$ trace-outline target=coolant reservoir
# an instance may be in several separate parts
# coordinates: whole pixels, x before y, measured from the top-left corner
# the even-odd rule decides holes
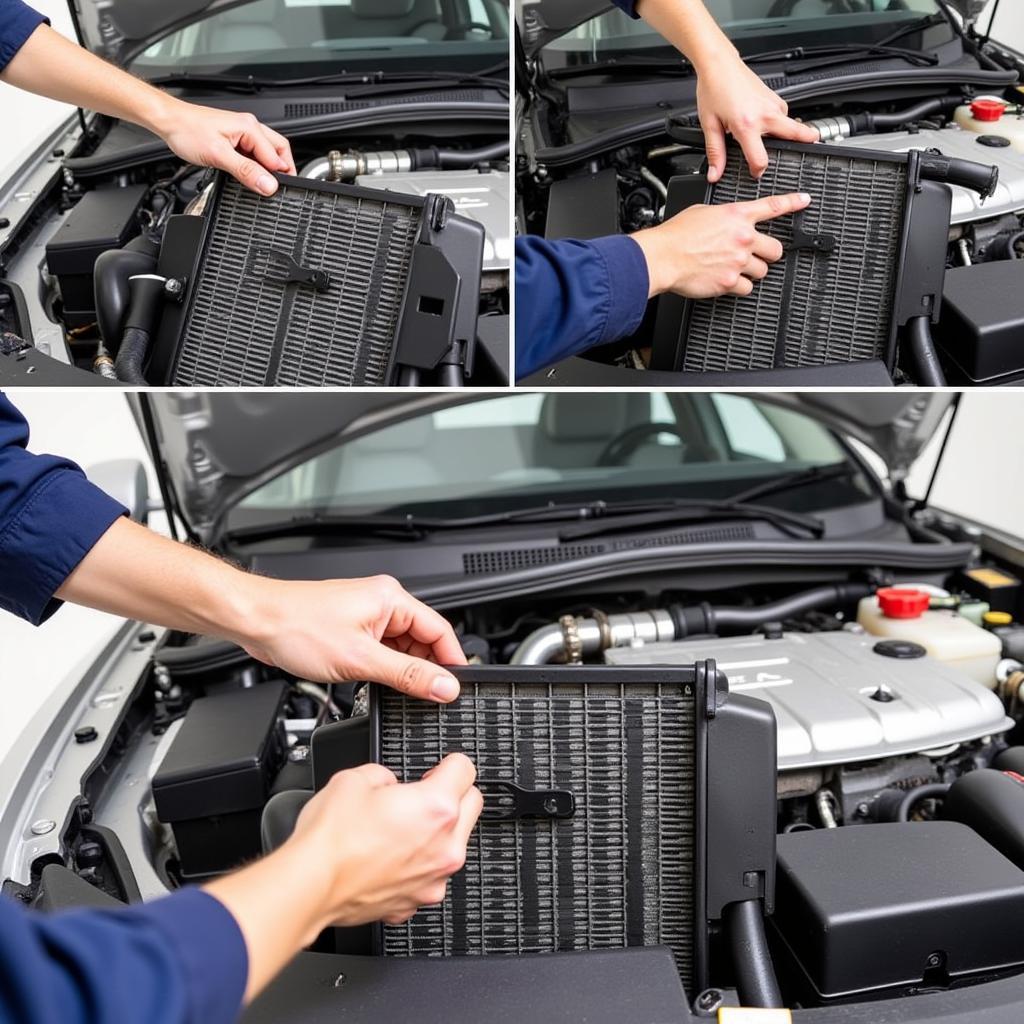
[[[929,610],[929,594],[919,590],[899,588],[882,588],[874,596],[863,598],[858,605],[858,623],[870,634],[914,642],[925,648],[927,653],[938,660],[954,666],[990,689],[996,686],[996,667],[1001,655],[1001,643],[998,637],[953,610],[945,609]]]
[[[1024,152],[1024,117],[1016,113],[1008,113],[1009,105],[1004,101],[994,98],[980,98],[967,105],[957,107],[953,119],[962,129],[993,138],[992,145],[999,145],[998,138],[1006,139],[1015,150]]]

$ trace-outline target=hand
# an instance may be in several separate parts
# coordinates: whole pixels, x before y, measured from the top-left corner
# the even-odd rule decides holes
[[[450,754],[419,781],[400,785],[391,771],[375,763],[339,773],[304,808],[288,844],[296,844],[310,864],[328,865],[328,879],[321,892],[326,923],[348,926],[381,920],[394,924],[408,920],[420,906],[442,903],[448,881],[464,864],[468,839],[483,807],[481,792],[474,786],[476,771],[471,761],[462,754]]]
[[[463,754],[451,754],[419,781],[400,785],[390,771],[376,764],[339,773],[303,808],[292,836],[277,851],[239,871],[208,883],[204,888],[232,914],[243,936],[248,955],[247,1003],[253,999],[301,948],[309,945],[323,929],[331,925],[352,926],[380,920],[398,924],[412,916],[419,907],[443,901],[448,879],[463,866],[469,837],[482,809],[482,794],[474,787],[475,768]]]
[[[744,153],[752,176],[758,180],[768,167],[769,160],[762,138],[766,134],[779,138],[809,143],[818,142],[817,130],[787,116],[788,104],[775,93],[734,53],[732,57],[723,58],[712,67],[698,68],[697,103],[709,163],[708,180],[713,183],[719,180],[726,166],[726,131],[732,135]]]
[[[465,664],[466,659],[451,625],[438,613],[410,595],[396,580],[386,576],[349,580],[309,581],[280,581],[249,575],[242,577],[252,609],[241,636],[234,637],[254,658],[303,678],[321,682],[376,680],[418,698],[447,702],[458,697],[458,681],[438,664]]]
[[[642,248],[648,268],[650,298],[667,291],[700,300],[726,294],[742,296],[752,293],[753,282],[766,277],[769,263],[779,260],[783,253],[781,242],[755,229],[759,223],[803,209],[810,203],[810,196],[802,193],[770,196],[750,202],[712,206],[701,205],[688,208],[661,225],[638,232],[631,236]]]
[[[283,136],[263,124],[252,114],[209,108],[166,97],[169,103],[153,121],[153,127],[175,154],[190,163],[221,169],[231,175],[247,188],[264,195],[272,195],[279,185],[270,170],[295,175],[296,170],[289,143]]]

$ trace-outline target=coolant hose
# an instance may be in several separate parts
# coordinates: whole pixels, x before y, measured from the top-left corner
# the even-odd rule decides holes
[[[758,1008],[780,1008],[782,1004],[781,993],[768,947],[765,931],[762,904],[760,900],[746,900],[726,905],[723,915],[732,955],[739,998],[742,1006]]]
[[[930,798],[943,797],[948,793],[950,785],[941,783],[933,783],[916,787],[907,793],[898,806],[896,813],[896,822],[909,822],[911,813],[915,805],[922,800]]]
[[[911,124],[935,114],[950,110],[964,102],[960,97],[945,97],[922,101],[911,107],[889,114],[875,113],[868,111],[850,115],[842,115],[817,119],[807,122],[818,130],[821,141],[871,134],[884,130],[898,128]]]
[[[912,318],[907,325],[908,344],[917,372],[919,386],[934,387],[946,387],[946,380],[937,355],[931,333],[930,317],[926,316]]]
[[[463,169],[472,167],[479,163],[485,163],[506,158],[509,154],[510,147],[508,141],[502,141],[474,150],[461,150],[439,149],[435,150],[437,162],[435,166],[447,169]]]
[[[865,583],[839,583],[815,588],[767,604],[750,607],[710,607],[710,619],[700,632],[737,631],[752,630],[767,622],[780,621],[831,604],[844,604],[859,600],[873,593],[875,588]]]
[[[124,319],[130,300],[129,278],[136,275],[151,273],[155,271],[157,264],[158,244],[147,236],[141,235],[120,249],[108,250],[97,257],[94,268],[94,294],[97,322],[102,339],[111,350],[115,349],[122,336]]]
[[[119,380],[124,383],[144,386],[148,384],[143,371],[148,352],[150,340],[163,296],[166,279],[158,274],[137,274],[129,278],[130,304],[124,332],[115,361],[115,371]]]

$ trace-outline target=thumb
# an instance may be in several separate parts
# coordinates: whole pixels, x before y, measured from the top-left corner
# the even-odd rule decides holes
[[[713,184],[718,181],[725,169],[726,161],[726,141],[723,127],[715,115],[710,115],[702,121],[708,165],[708,181]]]
[[[364,657],[360,659],[360,671],[367,677],[415,698],[447,703],[455,699],[459,693],[459,682],[448,672],[433,663],[386,647],[376,643],[367,649]]]
[[[258,163],[235,150],[225,139],[213,152],[210,161],[211,165],[228,173],[247,188],[262,195],[269,196],[276,192],[278,185],[276,178]]]

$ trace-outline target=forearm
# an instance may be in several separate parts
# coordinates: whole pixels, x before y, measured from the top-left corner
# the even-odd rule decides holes
[[[261,615],[259,591],[269,583],[205,552],[165,538],[134,522],[121,518],[108,529],[59,588],[57,598],[120,615],[172,628],[244,642],[254,633],[255,620]]]
[[[636,11],[646,22],[687,57],[697,70],[699,76],[705,70],[709,71],[723,59],[737,58],[737,51],[718,25],[701,0],[637,0]]]
[[[162,134],[180,101],[113,66],[67,39],[46,25],[41,25],[31,35],[0,75],[0,79],[14,86],[56,100],[69,103],[141,125],[157,134]]]
[[[249,1003],[302,949],[311,944],[320,932],[332,922],[326,912],[329,875],[325,868],[322,878],[315,875],[324,866],[324,861],[302,850],[301,841],[293,838],[277,851],[239,871],[208,883],[203,889],[223,904],[234,918],[245,940],[249,966],[244,1002]]]

